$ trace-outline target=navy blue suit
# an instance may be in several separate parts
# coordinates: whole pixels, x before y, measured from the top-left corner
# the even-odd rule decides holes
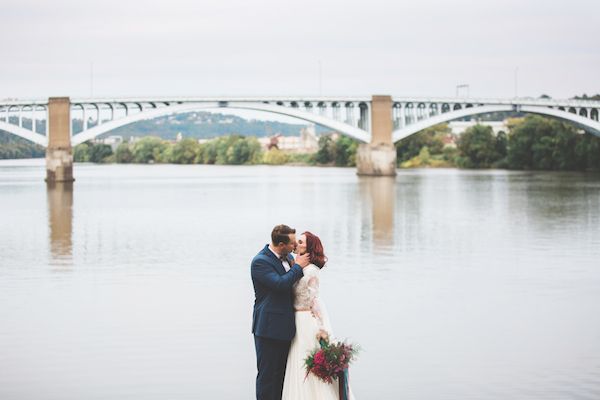
[[[258,372],[256,382],[256,392],[257,400],[280,400],[282,391],[287,358],[291,341],[296,333],[292,286],[303,276],[302,268],[298,265],[294,265],[293,257],[288,254],[288,263],[293,266],[287,273],[281,260],[276,257],[267,244],[253,259],[251,265],[251,275],[255,293],[255,300],[253,314],[252,334],[254,334]]]

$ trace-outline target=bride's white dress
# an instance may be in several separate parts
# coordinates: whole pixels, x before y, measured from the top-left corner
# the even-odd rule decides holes
[[[304,276],[294,285],[294,299],[296,334],[292,341],[288,357],[283,387],[282,400],[339,400],[339,389],[337,381],[332,384],[323,382],[310,373],[307,377],[304,361],[309,353],[320,346],[316,337],[320,329],[326,330],[332,339],[332,330],[326,310],[322,302],[319,298],[319,277],[320,269],[312,264],[303,270]],[[350,390],[349,399],[355,400]]]

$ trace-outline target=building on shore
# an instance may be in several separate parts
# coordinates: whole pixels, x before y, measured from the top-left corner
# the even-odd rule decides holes
[[[124,141],[123,136],[114,135],[112,136],[108,136],[104,138],[98,138],[93,140],[94,143],[101,144],[110,145],[112,149],[113,152],[117,150],[115,149]]]
[[[283,151],[295,153],[312,153],[318,151],[318,138],[316,135],[314,126],[310,125],[301,130],[299,136],[284,136],[280,134],[277,134],[273,136],[258,138],[258,140],[264,150],[268,150],[272,148],[276,148]]]
[[[478,125],[490,126],[494,134],[497,135],[501,131],[508,132],[507,120],[501,121],[482,121],[473,120],[469,121],[452,121],[447,124],[453,135],[460,135],[469,128],[473,126]]]

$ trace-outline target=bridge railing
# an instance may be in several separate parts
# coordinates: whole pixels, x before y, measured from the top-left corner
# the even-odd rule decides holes
[[[361,137],[368,136],[372,130],[371,111],[371,97],[341,97],[253,97],[231,98],[121,98],[71,99],[71,119],[72,135],[78,135],[90,129],[109,122],[126,119],[138,114],[148,113],[154,116],[155,110],[162,109],[168,114],[169,109],[184,105],[197,105],[199,110],[203,110],[203,105],[212,104],[223,105],[226,109],[232,104],[270,105],[269,112],[286,109],[293,109],[308,120],[331,120],[349,127],[362,131]],[[460,111],[472,108],[475,114],[484,107],[497,106],[502,110],[508,105],[516,110],[526,109],[533,110],[551,109],[564,112],[577,117],[562,118],[594,128],[600,117],[600,101],[572,99],[559,100],[553,99],[514,98],[510,99],[476,98],[410,97],[396,96],[392,98],[392,123],[395,131],[419,124],[421,127],[423,121],[440,119],[441,115],[454,113],[464,115]],[[48,131],[48,100],[9,100],[0,102],[0,129],[8,127],[10,132],[42,144]],[[563,113],[546,112],[546,115],[566,117]]]

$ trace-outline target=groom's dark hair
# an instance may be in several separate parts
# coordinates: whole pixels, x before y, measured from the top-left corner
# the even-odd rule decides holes
[[[288,244],[290,241],[289,234],[295,234],[296,230],[286,225],[281,224],[274,227],[271,234],[272,244],[277,245],[280,243]]]

